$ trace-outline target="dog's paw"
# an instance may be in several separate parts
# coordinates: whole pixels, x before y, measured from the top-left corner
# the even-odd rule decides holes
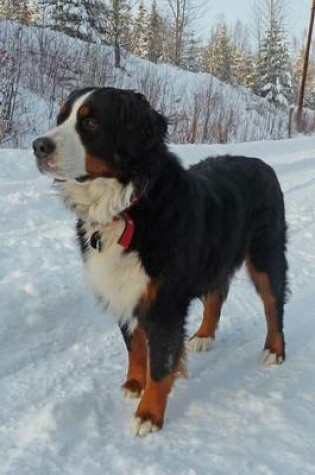
[[[187,343],[187,347],[189,351],[196,352],[201,352],[208,351],[212,347],[214,343],[214,339],[210,337],[199,337],[196,335],[192,336]]]
[[[141,397],[143,390],[142,386],[141,385],[137,380],[133,379],[127,381],[123,384],[121,388],[124,395],[127,399],[136,399]]]
[[[273,352],[269,349],[264,349],[262,353],[260,358],[260,362],[266,366],[269,366],[280,365],[284,362],[284,358],[283,355],[278,355],[277,353]]]
[[[143,437],[151,433],[153,433],[161,429],[157,424],[155,424],[149,414],[146,415],[141,417],[137,416],[133,416],[131,423],[131,430],[133,435],[136,436]]]

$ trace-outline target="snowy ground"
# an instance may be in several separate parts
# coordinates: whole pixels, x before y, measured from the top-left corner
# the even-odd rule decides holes
[[[0,475],[7,475],[102,475],[166,475],[170,474],[191,475],[254,475],[315,475],[315,381],[314,377],[315,343],[314,281],[315,267],[315,137],[289,141],[223,146],[180,146],[175,148],[187,163],[210,154],[229,152],[260,156],[275,166],[285,192],[289,226],[289,259],[292,296],[286,308],[285,322],[288,358],[285,364],[277,368],[264,368],[257,362],[266,332],[261,305],[242,270],[237,277],[223,311],[222,321],[214,349],[210,353],[189,355],[190,380],[179,380],[169,404],[164,430],[144,439],[133,438],[129,431],[129,422],[135,408],[134,403],[123,399],[120,389],[126,366],[126,352],[118,330],[110,315],[103,315],[85,286],[78,251],[74,243],[73,217],[65,211],[52,191],[49,179],[38,175],[31,153],[23,151],[0,151],[0,410]],[[190,309],[189,332],[196,328],[201,312],[200,304],[196,301]]]

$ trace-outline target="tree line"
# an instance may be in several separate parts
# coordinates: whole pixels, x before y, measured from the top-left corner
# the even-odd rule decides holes
[[[202,0],[166,0],[158,3],[154,0],[150,4],[141,0],[133,7],[130,0],[2,0],[0,7],[0,18],[12,19],[28,25],[34,24],[62,32],[89,42],[113,45],[115,54],[115,66],[121,68],[121,56],[125,50],[154,63],[169,63],[194,72],[206,72],[231,85],[243,86],[280,107],[295,103],[299,88],[304,51],[301,41],[290,39],[288,31],[284,0],[257,0],[255,15],[256,48],[249,39],[250,35],[249,27],[244,25],[239,21],[231,27],[222,19],[211,27],[208,40],[205,45],[197,34],[198,17],[203,13],[204,6]],[[315,110],[315,57],[313,55],[307,84],[305,105]]]

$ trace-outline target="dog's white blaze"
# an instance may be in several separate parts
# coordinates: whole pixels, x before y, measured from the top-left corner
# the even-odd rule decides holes
[[[141,297],[146,291],[149,279],[142,266],[136,252],[124,253],[124,249],[117,242],[123,231],[125,226],[124,220],[120,219],[104,227],[101,232],[102,242],[102,252],[90,248],[86,256],[85,263],[85,267],[89,283],[96,294],[108,305],[109,309],[117,318],[120,324],[127,324],[131,333],[137,324],[133,316],[133,312]]]
[[[141,297],[147,289],[149,278],[142,267],[137,252],[125,253],[118,241],[124,230],[125,223],[122,218],[113,221],[114,217],[131,204],[133,189],[131,183],[125,187],[115,179],[101,178],[84,183],[79,183],[70,180],[60,184],[60,190],[65,203],[76,211],[79,216],[84,220],[88,241],[96,229],[101,234],[102,244],[102,251],[95,250],[88,244],[89,249],[85,257],[85,267],[88,281],[96,294],[109,308],[121,324],[126,323],[131,331],[136,327],[137,323],[133,316],[133,312]]]
[[[51,139],[56,144],[56,149],[54,153],[54,157],[58,170],[57,174],[70,178],[74,178],[86,174],[85,157],[85,150],[81,142],[78,132],[76,131],[77,115],[79,109],[93,92],[92,90],[77,99],[74,103],[71,112],[69,116],[61,125],[56,127],[43,136]]]

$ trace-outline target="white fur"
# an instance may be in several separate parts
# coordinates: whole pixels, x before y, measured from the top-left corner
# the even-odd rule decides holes
[[[151,433],[155,432],[159,430],[159,428],[149,420],[145,420],[145,421],[138,417],[134,416],[131,421],[131,430],[134,436],[138,436],[143,437]]]
[[[66,205],[77,213],[83,220],[96,225],[103,225],[112,222],[114,217],[129,206],[131,203],[133,192],[132,184],[129,184],[125,187],[113,178],[98,178],[91,181],[80,183],[74,180],[68,180],[57,185],[61,195]]]
[[[120,324],[126,323],[132,332],[138,322],[133,316],[133,312],[141,297],[145,292],[150,279],[145,272],[136,252],[125,253],[123,248],[118,242],[125,228],[125,221],[121,218],[117,219],[118,214],[131,204],[133,189],[131,184],[125,187],[115,179],[100,178],[89,182],[79,183],[72,181],[66,181],[59,185],[61,194],[66,204],[73,209],[84,220],[89,249],[85,257],[85,268],[89,283],[97,295],[117,318]],[[102,244],[101,252],[92,248],[89,242],[90,238],[96,230],[100,233]]]
[[[144,391],[142,390],[140,395],[138,392],[132,391],[129,389],[123,387],[122,390],[123,394],[126,399],[130,399],[135,400],[133,399],[138,399],[143,396],[142,395]]]
[[[212,347],[214,343],[214,339],[210,337],[199,337],[195,335],[196,336],[191,337],[187,343],[187,345],[188,349],[193,352],[202,352],[207,351]]]
[[[124,250],[117,242],[123,231],[125,226],[124,221],[120,219],[102,228],[101,232],[102,244],[102,253],[90,248],[85,261],[85,267],[89,283],[99,297],[108,305],[110,310],[117,318],[120,324],[128,324],[130,331],[133,331],[138,322],[133,318],[133,312],[141,297],[146,291],[149,280],[141,264],[136,252],[124,253]]]
[[[260,360],[266,366],[280,365],[284,361],[282,356],[278,356],[277,354],[272,352],[268,349],[263,350]]]
[[[85,157],[86,154],[78,133],[75,128],[77,121],[77,114],[80,107],[84,104],[86,100],[94,91],[90,91],[77,99],[74,103],[69,117],[60,125],[56,127],[43,136],[51,139],[56,144],[56,149],[51,160],[55,166],[54,173],[60,177],[75,178],[86,174]]]

